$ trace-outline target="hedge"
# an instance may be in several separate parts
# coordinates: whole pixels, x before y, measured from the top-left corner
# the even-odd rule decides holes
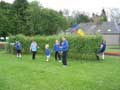
[[[85,60],[90,59],[95,59],[95,54],[98,49],[100,44],[102,40],[102,37],[98,35],[86,36],[82,37],[75,35],[68,35],[64,36],[66,37],[69,43],[69,46],[68,57],[71,58],[84,60],[85,58]],[[56,39],[61,40],[61,37],[63,36],[39,36],[29,37],[22,35],[17,35],[15,36],[10,36],[9,40],[8,41],[9,44],[7,45],[6,50],[10,53],[15,53],[15,47],[11,44],[13,43],[17,40],[19,40],[21,42],[22,46],[22,53],[28,54],[29,52],[30,54],[29,48],[31,43],[33,39],[38,43],[39,47],[38,51],[37,52],[37,53],[44,54],[45,52],[44,53],[45,49],[44,48],[45,44],[49,44],[50,46],[51,52],[53,48],[53,44],[54,45]]]

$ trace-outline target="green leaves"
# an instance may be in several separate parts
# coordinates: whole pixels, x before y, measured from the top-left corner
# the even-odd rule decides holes
[[[40,2],[34,1],[28,4],[27,0],[15,0],[13,4],[11,4],[1,1],[0,4],[0,36],[4,36],[4,37],[9,35],[9,34],[13,35],[20,34],[29,35],[27,36],[36,35],[51,35],[56,34],[56,33],[61,31],[62,30],[66,30],[64,29],[68,28],[68,23],[66,19],[63,15],[58,12],[54,10],[42,7],[39,3]]]
[[[102,40],[102,37],[100,36],[88,36],[82,37],[75,35],[67,35],[66,37],[69,43],[69,48],[68,57],[70,58],[79,59],[83,59],[85,60],[87,59],[91,60],[96,58],[95,57],[96,51],[97,51]],[[27,37],[23,35],[17,35],[15,36],[11,36],[9,40],[9,43],[14,42],[17,40],[19,40],[22,44],[22,52],[25,53],[29,53],[29,50],[30,44],[32,40],[32,39],[36,40],[36,41],[38,44],[40,48],[38,49],[38,53],[44,54],[45,46],[45,44],[49,44],[51,50],[53,49],[53,45],[54,45],[56,39],[59,39],[57,40],[61,41],[61,37],[63,36],[39,36],[31,37]],[[8,50],[11,49],[10,46]]]

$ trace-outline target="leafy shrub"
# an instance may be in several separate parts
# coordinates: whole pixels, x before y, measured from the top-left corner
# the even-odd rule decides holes
[[[90,36],[81,37],[76,35],[66,35],[66,37],[69,43],[69,47],[68,56],[69,58],[80,59],[95,59],[95,54],[98,49],[100,44],[102,40],[102,37],[98,35]],[[10,43],[12,43],[16,41],[17,40],[19,40],[21,42],[22,46],[22,52],[27,54],[30,53],[29,49],[31,41],[34,39],[38,44],[38,46],[41,48],[39,48],[37,53],[44,54],[45,46],[44,48],[45,44],[49,43],[48,44],[50,45],[51,52],[53,50],[53,46],[55,42],[56,39],[61,40],[61,37],[63,36],[41,36],[29,37],[22,35],[18,35],[14,36],[11,36],[8,42],[9,42],[8,46],[7,47],[7,51],[11,53],[14,53],[15,51],[15,47],[10,45]]]

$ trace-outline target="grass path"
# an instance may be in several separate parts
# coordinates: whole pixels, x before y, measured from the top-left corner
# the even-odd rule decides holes
[[[105,61],[82,61],[82,62],[78,60],[70,60],[68,61],[69,65],[68,67],[63,67],[63,65],[61,63],[57,62],[54,61],[52,57],[51,60],[49,63],[45,62],[45,57],[39,55],[35,61],[31,60],[31,56],[29,55],[25,55],[21,60],[17,59],[16,58],[14,55],[6,54],[4,52],[0,52],[0,90],[120,90],[120,58],[118,57],[107,56]]]

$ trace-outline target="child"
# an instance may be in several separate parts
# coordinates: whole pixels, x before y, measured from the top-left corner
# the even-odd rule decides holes
[[[32,59],[34,60],[36,58],[36,54],[38,46],[36,42],[36,41],[33,40],[30,46],[30,51],[32,51]]]
[[[97,53],[96,58],[97,56],[97,60],[99,60],[99,56],[102,55],[102,60],[104,60],[104,53],[106,49],[106,42],[104,41],[103,40],[100,46],[100,49]]]
[[[55,58],[56,62],[59,58],[59,61],[61,59],[60,56],[60,45],[58,40],[57,39],[54,45]]]
[[[50,53],[49,46],[48,44],[45,45],[45,49],[46,59],[47,57],[46,61],[48,62],[50,57]]]
[[[63,65],[67,66],[67,54],[69,46],[68,42],[64,36],[62,38],[63,43],[62,41],[62,61]]]
[[[15,46],[16,48],[17,58],[21,58],[21,43],[18,41],[16,41]]]

